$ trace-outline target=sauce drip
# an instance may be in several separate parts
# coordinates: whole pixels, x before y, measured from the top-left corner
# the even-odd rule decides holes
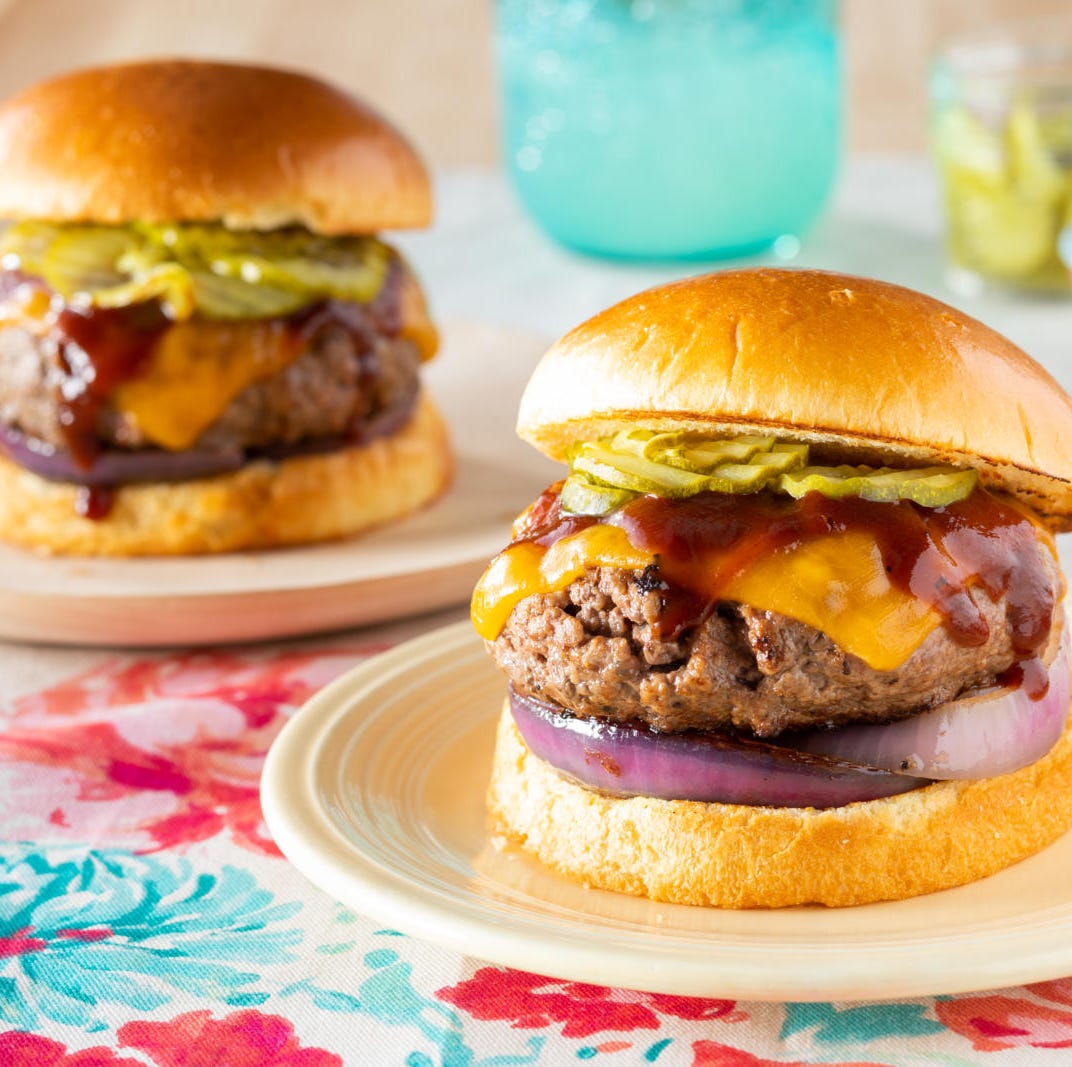
[[[661,583],[663,609],[658,629],[672,637],[704,620],[719,598],[710,591],[726,585],[753,562],[791,549],[813,538],[859,531],[875,539],[889,582],[937,611],[950,638],[961,646],[985,645],[990,633],[986,618],[976,601],[976,589],[982,589],[994,600],[1004,595],[1008,632],[1019,662],[1015,668],[1032,693],[1044,684],[1033,662],[1046,671],[1035,655],[1049,636],[1057,596],[1040,558],[1038,528],[1020,511],[980,489],[965,500],[943,508],[927,509],[909,502],[877,503],[855,498],[833,500],[811,492],[798,501],[769,494],[738,496],[704,493],[680,501],[642,495],[603,518],[570,515],[562,510],[557,484],[543,494],[519,523],[515,541],[548,545],[597,521],[623,528],[633,545],[656,556],[658,561],[640,580]],[[702,563],[705,595],[695,582]]]
[[[150,358],[156,341],[170,323],[157,304],[151,303],[116,309],[65,307],[57,315],[51,334],[57,347],[57,358],[62,374],[59,390],[59,419],[67,447],[76,463],[84,469],[90,468],[98,452],[97,421],[101,407],[118,386],[136,376]]]
[[[1013,663],[1008,669],[997,676],[996,681],[999,686],[1010,688],[1022,687],[1032,700],[1040,700],[1049,691],[1049,674],[1046,666],[1038,655],[1034,655]]]
[[[160,335],[173,325],[155,301],[114,309],[65,305],[56,315],[48,334],[57,348],[57,360],[62,374],[58,394],[59,418],[68,450],[79,466],[89,470],[99,449],[96,424],[102,408],[120,385],[134,378],[147,366]],[[368,306],[333,300],[318,301],[285,318],[289,344],[296,358],[325,329],[340,329],[349,336],[361,365],[362,398],[372,396],[370,385],[378,370],[374,361],[374,339],[378,332],[394,337],[402,328],[399,294],[402,278],[399,260],[392,260],[383,287]],[[352,424],[357,428],[368,412],[355,411]]]
[[[76,495],[75,510],[80,516],[95,521],[105,518],[109,514],[114,503],[115,489],[109,486],[97,485],[99,486],[80,486]]]
[[[56,396],[58,419],[67,449],[77,467],[89,471],[101,450],[97,427],[101,412],[118,387],[146,371],[159,338],[174,324],[154,301],[116,308],[61,304],[53,297],[53,308],[45,321],[44,343],[50,346],[59,375]],[[353,412],[350,431],[340,444],[362,440],[368,435],[367,421],[373,414],[374,384],[379,373],[375,342],[376,336],[397,336],[404,327],[401,299],[404,271],[400,260],[393,256],[383,286],[367,305],[324,299],[286,318],[287,340],[297,358],[324,330],[339,329],[350,337],[360,368],[359,409]],[[81,490],[75,506],[79,514],[92,519],[104,519],[113,504],[114,490],[107,486]],[[10,296],[25,285],[47,294],[43,283],[18,271],[0,271],[0,301]]]

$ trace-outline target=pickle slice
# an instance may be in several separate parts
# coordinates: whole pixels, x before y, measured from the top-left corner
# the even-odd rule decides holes
[[[803,466],[809,453],[806,444],[780,443],[769,437],[744,437],[726,441],[696,442],[695,447],[682,435],[646,435],[646,431],[622,431],[610,440],[583,444],[572,455],[572,471],[581,473],[590,481],[636,493],[651,493],[668,497],[686,497],[704,491],[735,493],[756,492],[773,483],[781,473]],[[690,453],[703,453],[703,467],[692,464]],[[721,457],[741,456],[745,462],[733,462]]]
[[[217,257],[212,260],[211,269],[215,274],[236,279],[255,285],[270,285],[304,294],[352,300],[365,301],[372,299],[380,289],[387,269],[387,259],[385,246],[378,246],[381,253],[369,255],[364,263],[343,265],[298,258],[275,260],[249,255]]]
[[[123,307],[151,300],[158,300],[168,317],[178,320],[189,318],[196,310],[194,280],[184,268],[174,263],[162,263],[132,280],[99,288],[92,292],[92,303],[98,307],[111,308]],[[85,290],[77,290],[76,296]]]
[[[1015,185],[1022,194],[1033,199],[1055,203],[1063,196],[1065,185],[1064,174],[1054,159],[1051,146],[1047,144],[1038,113],[1026,102],[1020,102],[1010,111],[1005,131],[1010,171]]]
[[[774,437],[751,435],[722,440],[704,440],[696,435],[631,429],[597,441],[578,444],[569,452],[570,472],[561,494],[564,509],[577,514],[603,515],[642,493],[682,499],[701,492],[750,493],[771,489],[799,498],[812,491],[836,499],[854,496],[877,502],[908,500],[927,507],[940,507],[966,498],[976,486],[977,472],[940,466],[904,470],[861,466],[807,466],[809,447],[805,443],[777,441]]]
[[[1026,91],[1015,99],[1004,118],[992,115],[989,124],[962,106],[943,110],[935,125],[935,143],[944,179],[949,222],[948,237],[951,256],[961,267],[1011,284],[1042,289],[1068,289],[1068,276],[1057,255],[1057,239],[1069,202],[1069,126],[1065,112],[1054,113]]]
[[[117,285],[126,279],[116,263],[126,245],[124,234],[99,227],[60,227],[40,260],[49,286],[58,292],[66,294]]]
[[[586,515],[605,515],[635,498],[639,494],[623,489],[601,485],[584,478],[576,473],[572,473],[564,482],[560,495],[560,499],[564,510],[573,514]]]
[[[610,440],[609,447],[615,452],[634,456],[698,473],[707,473],[724,464],[734,462],[749,462],[756,453],[774,450],[777,446],[775,436],[743,435],[732,439],[706,440],[681,432],[656,433],[640,429],[622,430]],[[807,446],[784,446],[794,448]]]
[[[700,474],[646,459],[642,456],[615,451],[608,443],[592,442],[582,445],[573,458],[572,468],[602,484],[638,493],[651,493],[668,497],[686,497],[702,491],[706,488],[707,477]]]
[[[1055,208],[1047,202],[1021,196],[1013,190],[1000,190],[984,194],[965,188],[951,206],[951,236],[964,261],[993,277],[1013,279],[1030,276],[1046,267],[1052,255],[1057,225]]]
[[[238,280],[199,270],[191,275],[194,285],[194,298],[197,309],[207,317],[215,319],[271,318],[293,313],[310,302],[307,294],[295,290],[277,286],[247,284]]]
[[[190,271],[178,264],[165,262],[153,267],[137,280],[93,292],[93,303],[100,307],[120,307],[155,299],[159,300],[166,315],[174,320],[184,320],[199,312],[207,318],[222,320],[278,317],[296,311],[309,301],[303,293],[281,288],[250,284],[204,271]]]
[[[331,298],[367,303],[383,288],[392,252],[372,236],[326,237],[297,228],[278,231],[232,231],[220,226],[195,224],[104,226],[22,222],[9,225],[0,238],[0,260],[7,269],[21,269],[42,279],[63,298],[81,300],[104,307],[119,307],[147,300],[159,300],[167,315],[178,320],[199,313],[213,319],[263,318],[286,314],[314,301]]]
[[[778,487],[796,499],[814,491],[834,500],[856,495],[869,501],[888,502],[908,500],[927,507],[945,506],[964,499],[973,491],[978,479],[977,471],[939,466],[905,470],[844,465],[835,467],[810,466],[782,475]]]
[[[1004,149],[1001,137],[965,108],[954,107],[944,110],[939,117],[933,134],[940,162],[947,171],[950,181],[959,186],[966,185],[986,191],[1001,189],[1006,185],[1007,173]]]
[[[724,464],[705,477],[705,490],[726,493],[753,493],[767,487],[777,476],[778,472],[776,468],[751,463],[739,464]]]
[[[769,451],[774,448],[776,442],[774,437],[743,436],[733,439],[693,443],[681,449],[672,456],[667,456],[666,462],[677,463],[689,469],[706,472],[712,471],[727,463],[750,463],[757,454]]]

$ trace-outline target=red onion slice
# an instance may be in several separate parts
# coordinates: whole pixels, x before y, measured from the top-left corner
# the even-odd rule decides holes
[[[393,405],[360,423],[349,437],[316,438],[247,449],[234,445],[212,450],[194,449],[173,452],[154,448],[132,450],[102,449],[87,469],[79,465],[70,453],[22,433],[0,422],[0,453],[18,465],[47,480],[91,487],[109,487],[148,482],[179,482],[234,472],[259,459],[280,461],[297,456],[325,454],[347,447],[364,445],[376,439],[397,433],[411,417],[416,399],[417,387],[415,382],[413,388]]]
[[[994,689],[947,703],[929,711],[895,723],[853,726],[793,736],[791,744],[803,751],[833,756],[897,772],[937,779],[979,779],[1009,773],[1035,762],[1050,750],[1064,731],[1072,697],[1068,627],[1063,625],[1058,647],[1048,669],[1049,685],[1046,693],[1035,701],[1022,687]]]
[[[927,782],[903,775],[852,764],[839,759],[802,753],[768,744],[711,733],[659,734],[645,728],[572,717],[556,706],[510,691],[512,716],[530,750],[561,773],[590,788],[615,795],[781,807],[832,807],[903,793]]]
[[[209,452],[193,450],[178,452],[149,449],[131,451],[105,450],[95,457],[92,466],[87,469],[80,466],[70,453],[24,435],[0,423],[0,452],[13,462],[45,479],[87,486],[109,486],[143,482],[174,482],[209,476],[238,470],[247,460],[241,448]]]

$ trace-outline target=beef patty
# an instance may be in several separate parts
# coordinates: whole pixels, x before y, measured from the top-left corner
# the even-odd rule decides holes
[[[674,640],[659,640],[653,625],[659,617],[661,593],[637,573],[597,567],[559,592],[527,597],[517,605],[490,650],[519,692],[562,706],[578,716],[647,724],[658,731],[675,732],[690,729],[733,729],[769,738],[793,729],[899,719],[952,699],[966,690],[991,683],[1017,659],[1007,631],[1004,600],[992,601],[981,589],[973,592],[990,628],[989,640],[978,648],[955,643],[942,627],[935,628],[901,668],[877,672],[811,626],[777,614],[730,602],[721,602],[703,623]],[[1053,557],[1041,544],[1038,548],[1055,589],[1061,586]]]
[[[279,444],[293,444],[310,439],[354,436],[362,421],[411,403],[417,391],[420,358],[414,342],[368,329],[357,332],[330,323],[312,335],[305,350],[284,369],[264,380],[251,384],[238,394],[197,442],[198,449],[252,449]],[[0,421],[30,437],[62,450],[66,445],[57,399],[64,375],[57,362],[56,345],[18,325],[0,327]],[[151,446],[135,423],[106,401],[98,409],[95,429],[99,445],[104,448],[138,449]]]

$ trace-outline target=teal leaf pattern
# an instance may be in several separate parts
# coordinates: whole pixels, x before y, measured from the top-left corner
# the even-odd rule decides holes
[[[919,1036],[941,1032],[945,1028],[936,1020],[925,1016],[928,1005],[915,1003],[880,1003],[855,1006],[839,1010],[829,1003],[791,1003],[786,1005],[786,1014],[780,1035],[782,1039],[803,1031],[814,1030],[813,1037],[818,1043],[866,1043],[885,1038]]]
[[[176,991],[234,1006],[263,1004],[270,993],[257,987],[260,965],[290,960],[302,932],[285,924],[299,911],[300,903],[276,904],[271,893],[259,887],[250,872],[226,865],[218,873],[197,872],[187,859],[168,860],[123,852],[58,848],[39,853],[16,845],[0,845],[0,980],[4,998],[0,1013],[5,1023],[28,1028],[41,1017],[90,1030],[102,1026],[98,1005],[121,1005],[142,1014],[168,1003]]]

